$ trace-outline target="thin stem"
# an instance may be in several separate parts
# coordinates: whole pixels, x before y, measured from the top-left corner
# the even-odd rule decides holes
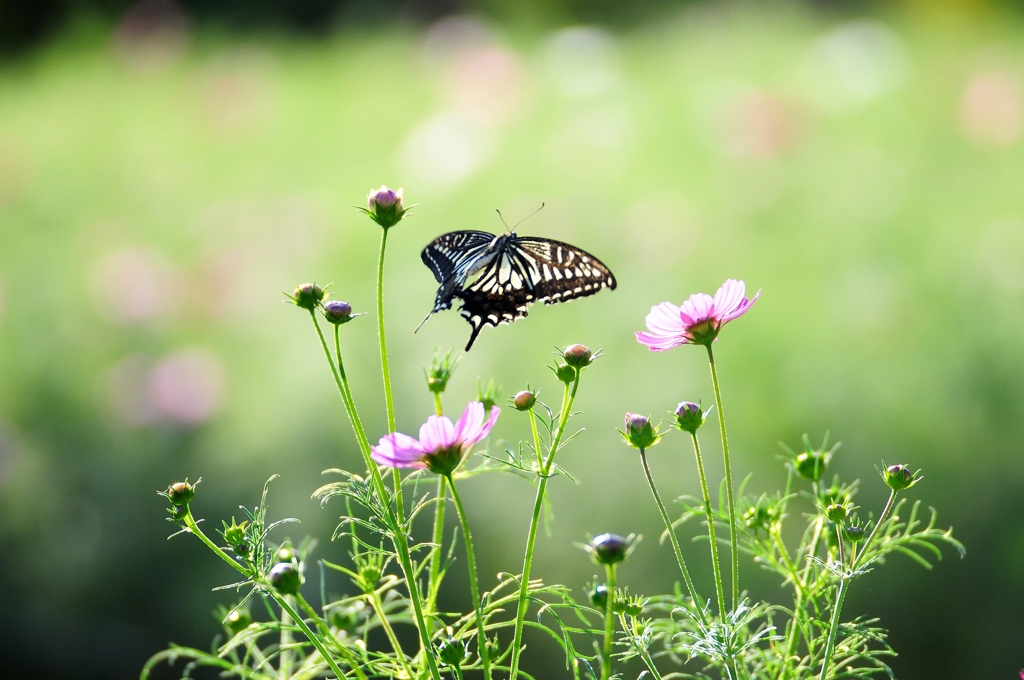
[[[410,680],[416,676],[407,659],[393,630],[383,609],[383,604],[381,600],[380,595],[375,589],[372,592],[367,594],[367,599],[379,619],[387,637],[405,672]]]
[[[829,632],[824,653],[823,662],[819,680],[825,680],[828,674],[834,652],[839,621],[843,604],[849,585],[851,577],[843,577],[840,582],[830,623]],[[860,554],[850,567],[851,572],[855,571],[879,529],[886,521],[895,501],[897,490],[892,490],[882,513],[865,542]]]
[[[724,459],[730,527],[730,539],[732,576],[731,583],[731,605],[733,609],[737,606],[739,594],[739,559],[733,478],[732,479],[731,461],[719,381],[711,344],[706,345],[708,354],[716,401]]]
[[[839,561],[840,565],[845,565],[845,558],[843,541],[841,531],[841,523],[836,522],[835,525],[835,531],[838,548],[838,553]]]
[[[324,620],[309,603],[300,592],[295,597],[300,607],[315,621],[323,636],[324,640],[334,640],[329,628]],[[366,675],[359,666],[358,660],[350,649],[337,643],[336,646],[342,655],[345,656],[349,664],[359,680],[366,680]]]
[[[444,520],[448,481],[446,477],[438,476],[438,487],[432,538],[433,545],[428,582],[428,598],[427,609],[430,613],[435,611],[437,595],[440,587],[440,572],[442,557],[442,547],[444,532]]]
[[[477,647],[486,680],[490,680],[491,676],[490,662],[485,627],[482,604],[481,602],[473,541],[468,518],[453,478],[449,474],[448,478],[452,496],[462,528],[466,551],[471,593],[477,621]]]
[[[655,680],[662,680],[660,673],[654,663],[648,651],[640,646],[636,641],[637,637],[636,632],[636,619],[631,617],[632,621],[628,624],[624,614],[619,614],[619,618],[620,624],[629,637],[634,646],[638,651],[640,656]]]
[[[543,454],[541,450],[540,441],[536,420],[536,417],[533,408],[530,408],[528,412],[533,439],[535,452],[537,458],[538,468],[538,472],[543,466]]]
[[[612,661],[611,657],[614,628],[613,604],[616,579],[616,564],[606,565],[607,589],[607,599],[605,609],[605,626],[602,657],[602,667],[601,680],[607,680],[611,677]]]
[[[261,577],[256,577],[225,553],[222,549],[212,542],[198,526],[189,509],[182,519],[189,531],[198,538],[222,559],[266,591],[296,623],[313,645],[320,653],[333,672],[341,679],[347,678],[327,651],[322,642],[281,595],[276,592],[271,584]]]
[[[281,680],[288,680],[291,676],[291,646],[293,642],[290,625],[292,621],[288,613],[282,610],[281,619],[281,628],[279,636],[279,648],[278,673]]]
[[[443,416],[443,407],[441,393],[437,392],[433,393],[435,405],[435,412],[438,417]]]
[[[565,385],[558,425],[547,456],[540,461],[540,442],[532,408],[530,414],[537,454],[540,462],[539,479],[527,542],[521,579],[510,667],[510,680],[516,680],[522,645],[522,636],[528,600],[528,587],[540,517],[542,510],[551,469],[579,386],[581,372],[578,368],[572,386]]]
[[[377,273],[377,305],[378,331],[382,368],[388,422],[389,432],[396,432],[396,427],[393,400],[386,342],[384,312],[383,282],[385,257],[388,229],[384,227],[382,234]]]
[[[699,619],[704,626],[709,625],[704,610],[703,602],[699,599],[686,565],[668,513],[654,482],[647,460],[645,450],[640,447],[640,454],[643,467],[648,483],[656,501],[663,520],[685,583],[692,599]],[[611,597],[611,590],[609,586],[609,597]]]
[[[706,514],[715,581],[717,601],[720,617],[725,615],[723,584],[720,565],[713,512],[711,505],[709,490],[702,460],[702,456],[696,432],[692,432],[691,436],[698,470],[701,488]]]
[[[403,523],[401,508],[401,487],[399,483],[395,496],[400,506],[394,509],[388,508],[387,512],[394,514],[387,519],[393,523],[395,530],[391,532],[391,537],[399,556],[399,562],[406,580],[424,653],[426,657],[432,680],[440,680],[430,634],[425,624],[420,593],[416,585],[407,538],[401,527]],[[337,385],[353,423],[374,489],[380,499],[384,501],[388,496],[380,471],[370,456],[370,448],[354,405],[347,379],[336,368],[324,337],[314,314],[311,312],[312,319]],[[340,362],[340,346],[336,345]]]

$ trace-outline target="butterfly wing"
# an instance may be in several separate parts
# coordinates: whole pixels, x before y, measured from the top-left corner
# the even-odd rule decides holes
[[[461,314],[471,324],[472,332],[466,351],[470,348],[484,325],[498,326],[528,315],[528,306],[534,302],[555,303],[591,295],[604,288],[614,289],[617,285],[614,275],[600,260],[580,249],[562,242],[537,238],[516,238],[510,240],[499,254],[482,271],[481,275],[466,289],[455,293],[462,301]]]
[[[445,233],[435,239],[422,250],[421,259],[434,275],[437,282],[441,284],[436,295],[434,307],[421,324],[426,322],[431,314],[450,308],[455,293],[463,286],[472,267],[495,239],[493,234],[480,231],[466,230]]]
[[[513,245],[531,262],[528,272],[536,301],[551,304],[592,295],[604,288],[615,289],[618,283],[609,268],[591,254],[567,243],[546,239],[526,237],[514,239]]]

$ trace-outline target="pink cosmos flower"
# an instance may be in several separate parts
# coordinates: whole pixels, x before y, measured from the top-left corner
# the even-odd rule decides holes
[[[664,351],[685,344],[708,344],[715,340],[722,326],[747,312],[760,295],[760,289],[753,299],[745,298],[745,282],[729,279],[719,288],[714,297],[702,293],[694,294],[679,307],[666,301],[653,307],[645,320],[649,332],[636,332],[636,337],[639,342],[648,346],[651,351]]]
[[[420,428],[418,440],[402,433],[394,432],[380,439],[378,445],[372,448],[372,458],[378,463],[394,467],[429,469],[438,474],[448,475],[455,470],[476,443],[486,437],[496,422],[500,409],[493,405],[485,422],[485,406],[480,402],[470,402],[455,425],[447,417],[432,415]]]

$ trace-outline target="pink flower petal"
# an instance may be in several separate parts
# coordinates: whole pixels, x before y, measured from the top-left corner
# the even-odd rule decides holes
[[[713,317],[715,309],[714,301],[712,297],[703,293],[698,293],[690,296],[690,298],[681,305],[681,319],[687,328],[701,324]]]
[[[419,444],[425,452],[434,452],[449,448],[456,443],[455,429],[451,421],[445,416],[430,415],[419,431],[420,439]]]
[[[666,337],[637,331],[635,335],[638,341],[643,344],[648,346],[650,351],[664,351],[689,342],[685,335],[680,334],[673,337]]]
[[[490,410],[488,420],[484,422],[472,433],[468,433],[463,439],[463,448],[467,449],[487,436],[495,424],[501,409],[496,406],[492,406]],[[481,407],[481,419],[483,415]]]
[[[756,301],[761,293],[759,289],[756,295],[750,300],[744,297],[739,303],[733,311],[723,317],[722,322],[723,324],[745,314]]]
[[[456,424],[453,438],[455,442],[460,442],[465,443],[467,439],[472,437],[479,429],[483,421],[484,416],[483,403],[475,401],[469,403],[464,410]]]
[[[715,308],[719,317],[724,317],[734,312],[744,298],[745,290],[745,285],[743,281],[728,279],[718,290],[714,297]]]
[[[684,329],[683,324],[680,318],[680,308],[668,302],[664,302],[660,304],[652,307],[645,320],[647,328],[654,334],[668,337],[682,333]]]
[[[425,464],[422,459],[425,454],[419,442],[410,436],[400,433],[392,433],[380,439],[378,445],[372,448],[371,456],[376,462],[393,467],[401,467],[424,468]]]

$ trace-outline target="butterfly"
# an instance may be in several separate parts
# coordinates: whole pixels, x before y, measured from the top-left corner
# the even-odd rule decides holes
[[[465,350],[469,351],[484,325],[498,326],[528,315],[527,307],[534,302],[552,304],[595,294],[603,288],[615,289],[618,283],[609,268],[591,254],[564,242],[536,237],[520,237],[513,231],[498,235],[481,231],[465,230],[442,234],[424,248],[420,256],[440,284],[433,308],[423,323],[434,313],[451,308],[456,298],[461,302],[460,313],[473,328]]]

